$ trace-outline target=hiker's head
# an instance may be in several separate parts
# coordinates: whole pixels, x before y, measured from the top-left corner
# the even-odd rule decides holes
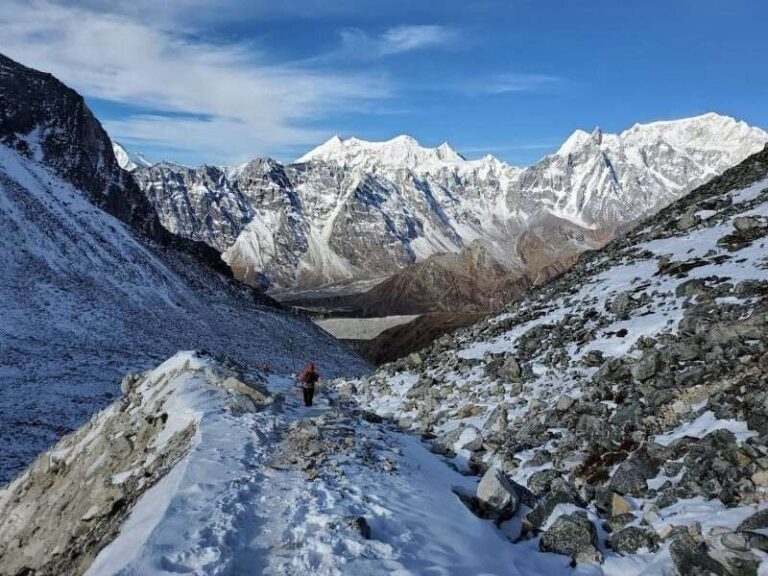
[[[310,362],[309,362],[307,366],[307,370],[310,371],[314,372],[315,371],[315,367],[314,363]]]

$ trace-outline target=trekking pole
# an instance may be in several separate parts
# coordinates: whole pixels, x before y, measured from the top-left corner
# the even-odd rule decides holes
[[[293,370],[294,374],[298,373],[297,372],[293,342],[293,338],[289,338],[289,343],[291,354]]]

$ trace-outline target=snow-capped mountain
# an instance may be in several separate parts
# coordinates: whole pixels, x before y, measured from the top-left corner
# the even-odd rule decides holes
[[[141,153],[129,153],[120,143],[113,141],[112,144],[114,154],[118,164],[122,169],[131,172],[139,168],[146,168],[151,166],[154,164]]]
[[[118,167],[109,138],[78,95],[51,77],[0,56],[0,267],[3,271],[0,290],[0,485],[6,481],[65,433],[80,425],[118,393],[118,384],[125,372],[144,369],[180,349],[206,349],[250,364],[268,360],[275,369],[290,371],[306,351],[324,363],[329,374],[339,370],[339,362],[364,369],[364,362],[305,320],[276,308],[274,302],[234,279],[215,251],[206,245],[176,238],[160,226],[156,213],[128,174]]]
[[[300,407],[294,380],[282,374],[231,365],[203,353],[180,352],[145,373],[128,375],[121,386],[122,395],[73,434],[66,436],[0,492],[0,574],[154,574],[423,574],[552,576],[697,575],[740,576],[764,574],[768,560],[768,266],[768,147],[670,205],[603,249],[592,252],[556,280],[476,324],[440,338],[430,346],[362,378],[341,378],[325,383],[313,408]]]
[[[525,252],[532,234],[550,245],[548,253],[557,255],[559,238],[568,238],[568,257],[594,246],[593,239],[580,244],[580,234],[607,240],[620,228],[640,219],[762,148],[768,140],[767,133],[726,116],[707,114],[699,117],[634,126],[619,134],[575,132],[556,153],[527,168],[514,167],[492,157],[468,161],[447,144],[428,149],[406,135],[384,142],[368,142],[355,138],[334,137],[289,165],[261,159],[235,169],[207,166],[192,168],[162,163],[133,173],[169,230],[218,248],[237,276],[253,284],[278,290],[316,287],[332,283],[389,276],[404,267],[442,252],[457,253],[476,240],[484,243],[495,257],[514,273],[537,278],[563,263],[544,259],[540,249],[533,256]]]

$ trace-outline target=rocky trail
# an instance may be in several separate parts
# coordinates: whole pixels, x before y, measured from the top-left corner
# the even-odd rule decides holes
[[[476,517],[457,495],[474,493],[478,479],[460,473],[441,456],[429,451],[418,437],[400,432],[394,425],[348,401],[342,402],[335,390],[325,389],[313,408],[304,408],[292,377],[241,372],[228,362],[192,352],[180,353],[148,373],[125,377],[122,398],[36,460],[32,467],[0,493],[0,574],[291,574],[522,574],[559,573],[569,562],[563,555],[537,555],[533,562],[508,545],[507,536],[490,521]]]

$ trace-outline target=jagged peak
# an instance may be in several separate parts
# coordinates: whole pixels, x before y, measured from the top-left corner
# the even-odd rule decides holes
[[[424,147],[417,139],[409,135],[402,134],[384,141],[370,141],[352,137],[346,139],[335,136],[298,159],[296,163],[302,163],[319,160],[337,162],[344,165],[355,166],[365,166],[380,165],[392,167],[416,168],[426,164],[432,165],[437,163],[452,164],[466,162],[465,158],[446,142],[435,148]]]
[[[589,141],[590,135],[589,133],[581,129],[577,129],[565,140],[556,153],[557,155],[566,156],[583,147],[584,144]]]
[[[145,168],[156,164],[145,157],[142,153],[135,153],[129,152],[127,148],[120,143],[112,139],[112,145],[114,154],[119,165],[122,169],[131,172],[140,168]]]

